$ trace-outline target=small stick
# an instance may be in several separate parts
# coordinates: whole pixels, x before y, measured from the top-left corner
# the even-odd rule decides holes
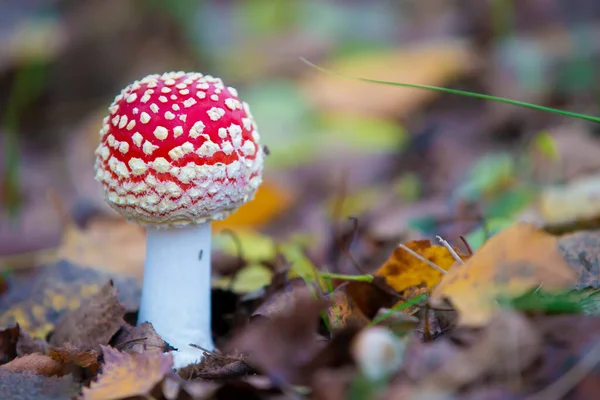
[[[448,273],[446,271],[430,261],[430,260],[426,259],[403,244],[399,244],[398,247],[406,251],[418,259],[434,269],[443,274],[444,274]]]
[[[455,260],[461,264],[464,264],[464,262],[458,255],[449,243],[441,237],[440,236],[436,236],[436,237],[441,244],[448,250]]]
[[[469,243],[465,237],[461,235],[460,238],[462,240],[470,255],[473,255],[473,251],[472,248]]]
[[[202,347],[198,345],[191,343],[190,342],[189,346],[200,350],[204,352],[214,356],[218,356],[219,354],[218,352],[209,350]]]

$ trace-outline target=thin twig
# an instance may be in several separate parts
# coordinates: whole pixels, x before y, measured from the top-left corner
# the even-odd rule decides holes
[[[399,244],[398,247],[406,251],[418,259],[434,269],[443,274],[444,274],[448,273],[446,271],[422,256],[412,250],[403,244]]]
[[[464,262],[452,247],[449,243],[440,236],[436,236],[436,237],[441,244],[448,250],[455,260],[461,264],[464,264]]]
[[[120,349],[130,344],[138,342],[142,342],[148,339],[146,338],[148,337],[140,337],[138,338],[134,338],[115,345],[115,348]]]
[[[466,248],[469,253],[469,255],[473,255],[473,250],[469,243],[465,237],[461,235],[460,238],[464,244]]]
[[[526,400],[558,400],[564,398],[567,393],[574,387],[597,365],[600,360],[600,341],[597,341],[595,345],[587,352],[579,362],[557,380],[541,391],[533,395],[526,398]]]
[[[189,346],[200,350],[204,352],[214,356],[218,356],[219,354],[218,352],[209,350],[202,347],[198,345],[191,343],[190,342]]]

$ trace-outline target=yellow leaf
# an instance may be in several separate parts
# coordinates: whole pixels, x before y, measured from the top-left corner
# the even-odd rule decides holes
[[[112,400],[128,398],[148,398],[151,392],[164,378],[166,374],[171,372],[173,365],[172,356],[161,353],[123,353],[109,347],[102,346],[105,362],[103,366],[103,371],[96,382],[92,382],[89,388],[84,388],[82,399],[87,400]]]
[[[542,286],[546,291],[572,289],[577,282],[578,277],[559,252],[557,238],[542,231],[530,224],[520,223],[502,231],[491,238],[465,264],[457,265],[450,270],[432,291],[431,302],[439,304],[443,298],[448,298],[459,313],[459,323],[468,326],[482,326],[488,322],[496,309],[498,296],[516,297],[536,287]]]
[[[430,289],[441,281],[443,274],[417,258],[413,255],[401,248],[396,248],[385,264],[375,273],[386,277],[387,283],[399,292],[415,286],[425,285]],[[404,244],[410,249],[444,270],[448,271],[456,261],[445,247],[437,245],[431,245],[430,240],[417,240]]]
[[[476,63],[474,52],[467,42],[459,40],[448,40],[421,44],[408,48],[355,54],[322,66],[328,69],[356,77],[438,86],[442,86],[470,71]],[[319,109],[342,111],[365,115],[408,115],[436,96],[436,92],[368,83],[350,79],[337,77],[318,71],[311,71],[302,83],[303,90],[313,99]]]

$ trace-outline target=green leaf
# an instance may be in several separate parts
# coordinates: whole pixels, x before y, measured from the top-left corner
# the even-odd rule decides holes
[[[514,181],[515,169],[515,162],[513,156],[507,153],[497,153],[483,156],[469,168],[464,181],[457,186],[453,194],[453,198],[457,199],[475,201],[486,195],[493,195],[503,189],[507,183]]]
[[[559,154],[557,146],[555,141],[553,137],[546,131],[541,131],[534,139],[534,148],[541,152],[545,156],[549,159],[554,161],[559,159]]]

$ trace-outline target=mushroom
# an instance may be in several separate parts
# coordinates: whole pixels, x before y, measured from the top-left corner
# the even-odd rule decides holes
[[[190,344],[209,350],[214,350],[211,326],[211,221],[225,218],[253,197],[262,180],[263,154],[256,126],[247,104],[239,99],[236,89],[224,86],[221,79],[199,73],[170,72],[150,75],[125,87],[110,106],[100,131],[100,143],[96,150],[95,177],[102,186],[107,203],[128,220],[146,227],[147,246],[138,323],[150,322],[158,334],[177,350],[174,354],[174,366],[178,368],[200,361],[204,353]]]

